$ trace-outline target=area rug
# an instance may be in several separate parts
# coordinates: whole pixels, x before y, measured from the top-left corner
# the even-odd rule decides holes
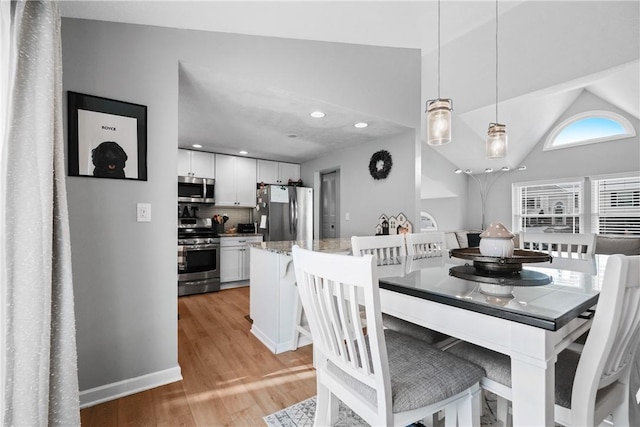
[[[272,427],[312,427],[316,408],[316,398],[314,396],[263,418],[267,426]],[[369,425],[341,402],[339,408],[339,419],[336,426],[343,427],[364,427]],[[487,392],[483,406],[483,413],[481,421],[481,426],[486,427],[492,426],[496,423],[495,416],[495,408],[496,402],[495,397]],[[444,420],[441,420],[444,426]]]
[[[268,427],[312,427],[314,419],[316,406],[316,396],[310,398],[277,412],[263,418]],[[354,427],[365,426],[369,425],[350,409],[340,402],[339,409],[339,419],[336,426],[343,427]]]

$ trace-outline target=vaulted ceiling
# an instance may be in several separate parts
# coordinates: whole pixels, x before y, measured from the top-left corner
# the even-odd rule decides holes
[[[558,2],[527,0],[499,2],[499,42],[498,93],[500,122],[506,123],[509,136],[509,155],[500,165],[517,166],[579,96],[586,91],[633,117],[640,118],[639,55],[640,50],[639,1],[574,1]],[[437,36],[437,2],[355,1],[349,2],[275,1],[244,2],[240,1],[187,1],[137,2],[61,1],[62,16],[243,34],[391,47],[422,49],[422,100],[436,98],[438,53]],[[254,87],[231,76],[217,76],[196,64],[180,65],[179,141],[203,142],[204,149],[235,154],[241,148],[251,151],[251,156],[301,162],[334,151],[338,140],[342,147],[405,131],[405,125],[331,103],[330,99],[307,99],[285,87]],[[484,141],[488,124],[495,121],[496,73],[496,3],[491,1],[445,1],[441,5],[441,30],[440,73],[442,96],[454,99],[453,143],[435,149],[459,168],[479,170],[491,165],[484,157]],[[307,116],[311,108],[324,108],[328,113],[326,121],[315,121]],[[224,133],[226,146],[207,146],[207,135]],[[347,124],[357,120],[369,121],[372,125],[360,134]],[[216,120],[202,116],[202,111],[216,111]],[[419,133],[424,141],[424,118]]]

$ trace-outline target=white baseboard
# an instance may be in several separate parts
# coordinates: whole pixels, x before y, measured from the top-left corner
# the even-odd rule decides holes
[[[180,365],[176,367],[132,378],[86,390],[80,392],[80,409],[85,408],[150,389],[178,381],[182,380],[181,370]]]
[[[277,343],[276,343],[272,340],[265,334],[254,325],[256,324],[252,324],[250,331],[253,335],[267,347],[271,352],[276,353]]]

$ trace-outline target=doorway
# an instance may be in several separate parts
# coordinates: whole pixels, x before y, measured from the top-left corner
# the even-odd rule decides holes
[[[320,202],[320,216],[321,220],[320,229],[320,239],[334,238],[338,238],[340,235],[339,193],[339,184],[340,172],[339,169],[321,173]]]

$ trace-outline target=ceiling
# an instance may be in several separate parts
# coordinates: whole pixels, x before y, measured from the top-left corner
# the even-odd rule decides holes
[[[607,1],[559,2],[525,0],[499,2],[501,37],[500,121],[507,124],[510,146],[504,165],[517,166],[579,96],[586,91],[636,118],[640,117],[638,51],[638,2],[615,5]],[[434,27],[437,5],[435,1],[394,2],[388,1],[255,1],[156,1],[151,8],[148,2],[63,1],[61,5],[62,16],[69,17],[253,35],[391,47],[421,49],[423,58],[422,99],[432,99],[437,59],[437,33]],[[228,75],[217,75],[197,64],[182,62],[180,66],[179,133],[180,147],[200,142],[205,150],[233,154],[244,148],[251,157],[300,162],[326,154],[340,147],[365,143],[408,131],[406,126],[322,100],[306,98],[285,87],[257,86]],[[484,1],[444,1],[441,6],[442,96],[454,98],[454,142],[435,149],[455,165],[464,169],[482,170],[488,165],[484,157],[484,137],[489,122],[495,121],[495,3]],[[320,120],[309,117],[309,111],[321,109],[328,115]],[[212,134],[220,135],[224,145],[208,145]],[[372,125],[364,129],[355,129],[352,124],[362,120]],[[566,48],[576,53],[576,58],[567,58]],[[424,118],[419,133],[424,140]]]

